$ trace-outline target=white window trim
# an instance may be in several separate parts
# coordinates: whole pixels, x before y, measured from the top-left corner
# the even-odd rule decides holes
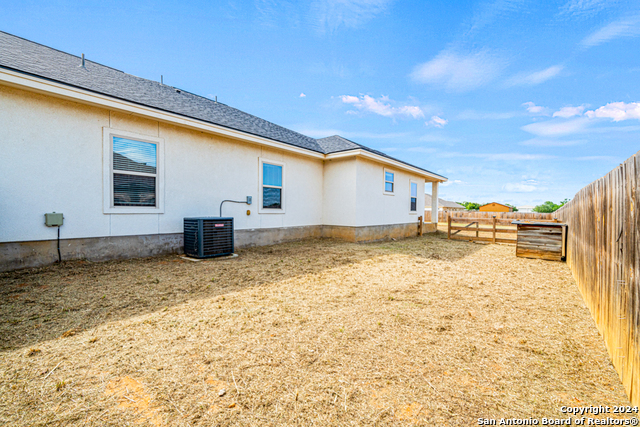
[[[103,214],[155,214],[164,213],[164,139],[105,127],[103,127]],[[113,153],[112,142],[114,136],[145,142],[156,144],[157,148],[156,183],[156,207],[139,207],[113,206]]]
[[[286,206],[285,202],[286,200],[285,196],[286,194],[286,182],[285,178],[286,174],[286,167],[285,163],[264,158],[259,157],[259,190],[258,203],[259,201],[258,210],[258,214],[284,214]],[[281,199],[281,209],[277,209],[263,208],[263,164],[265,163],[282,167],[282,176]]]
[[[416,184],[417,191],[416,194],[416,210],[414,211],[411,210],[411,205],[409,207],[409,214],[413,215],[417,215],[418,209],[418,190],[419,186],[417,181],[411,180],[410,179],[409,192],[409,200],[411,204],[411,201],[412,196],[411,193],[411,186],[412,184]]]
[[[395,191],[397,188],[397,174],[395,171],[385,168],[383,168],[383,194],[386,195],[393,196],[395,195]],[[386,174],[387,172],[392,173],[394,177],[393,186],[394,191],[390,192],[386,191],[386,182],[387,184],[386,178]]]

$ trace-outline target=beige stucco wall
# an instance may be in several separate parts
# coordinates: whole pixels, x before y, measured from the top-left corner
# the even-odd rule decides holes
[[[356,215],[356,180],[357,166],[355,156],[350,158],[330,160],[325,161],[324,172],[323,224],[339,226],[357,226]]]
[[[323,206],[323,161],[249,144],[202,132],[195,131],[132,115],[77,103],[0,85],[0,139],[3,145],[3,154],[0,158],[0,242],[44,240],[56,238],[57,229],[44,227],[44,212],[63,212],[65,220],[61,232],[62,238],[76,238],[174,233],[182,232],[183,218],[189,216],[217,216],[222,199],[242,200],[247,196],[253,196],[254,205],[225,204],[222,215],[235,217],[236,229],[252,229],[317,225],[322,224]],[[103,126],[137,134],[164,138],[164,209],[164,214],[103,214]],[[260,157],[285,163],[285,214],[258,214]]]
[[[358,226],[366,226],[388,224],[399,224],[417,222],[424,210],[424,195],[425,182],[424,178],[370,160],[357,158],[356,186],[357,198],[356,222]],[[384,192],[384,170],[394,173],[394,191],[392,195]],[[417,183],[417,208],[415,212],[410,212],[410,181]]]

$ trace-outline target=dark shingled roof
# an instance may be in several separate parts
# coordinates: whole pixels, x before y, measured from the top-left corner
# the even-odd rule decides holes
[[[87,60],[83,69],[80,57],[69,54],[0,31],[0,66],[113,97],[218,125],[245,132],[321,153],[325,153],[315,139],[277,125],[223,104],[158,82],[137,77],[109,67]]]
[[[39,77],[108,96],[233,129],[323,154],[355,149],[362,149],[406,164],[413,167],[417,167],[393,158],[381,152],[353,142],[338,136],[333,136],[317,140],[215,101],[183,90],[154,81],[137,77],[85,59],[85,68],[81,67],[81,58],[4,32],[0,31],[0,67]]]
[[[407,165],[424,171],[437,176],[442,176],[390,156],[382,152],[357,143],[337,135],[334,135],[326,138],[317,139],[317,141],[327,154],[357,149],[361,149]]]

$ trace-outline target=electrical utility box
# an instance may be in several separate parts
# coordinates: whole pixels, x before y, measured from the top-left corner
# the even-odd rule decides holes
[[[52,212],[54,213],[45,213],[45,225],[49,227],[54,227],[58,226],[58,227],[63,225],[63,215],[62,213],[58,213]]]

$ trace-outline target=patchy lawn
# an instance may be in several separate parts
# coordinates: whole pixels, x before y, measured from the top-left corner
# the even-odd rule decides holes
[[[192,262],[175,256],[102,263],[71,262],[56,266],[0,274],[0,423],[14,426],[121,425],[179,426],[246,425],[477,425],[477,418],[567,417],[558,410],[563,405],[577,406],[629,404],[566,264],[514,257],[514,246],[477,244],[446,240],[446,233],[399,241],[357,245],[327,240],[312,240],[240,251],[237,259]]]

